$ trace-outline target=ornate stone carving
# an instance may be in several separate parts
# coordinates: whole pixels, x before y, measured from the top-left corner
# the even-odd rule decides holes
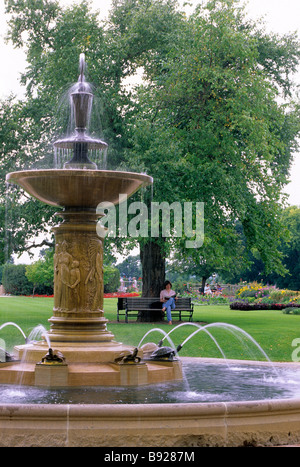
[[[63,229],[58,228],[56,232],[56,248],[54,258],[54,308],[59,311],[70,312],[74,312],[89,311],[94,312],[102,310],[103,304],[103,249],[102,240],[97,236],[95,231],[85,232],[67,230],[63,223]]]
[[[103,301],[103,254],[102,241],[99,239],[94,239],[90,241],[88,246],[89,270],[85,280],[85,284],[87,291],[87,299],[88,305],[91,310],[95,310]]]

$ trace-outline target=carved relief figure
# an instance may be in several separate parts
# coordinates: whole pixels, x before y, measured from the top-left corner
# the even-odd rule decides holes
[[[103,268],[102,264],[103,262],[102,255],[102,251],[99,247],[99,241],[92,241],[89,245],[88,251],[90,262],[91,267],[86,278],[85,283],[88,289],[88,297],[89,305],[92,310],[98,309],[101,305],[103,282],[102,278],[103,276]]]
[[[55,259],[55,266],[57,286],[56,289],[56,306],[60,308],[68,308],[68,289],[69,285],[70,269],[73,262],[73,256],[67,252],[67,242],[64,240],[60,245],[61,250],[57,255]]]
[[[58,287],[59,281],[59,274],[58,261],[58,257],[60,249],[60,247],[59,243],[56,243],[55,248],[54,259],[53,257],[54,263],[54,307],[57,308],[58,306],[58,295],[59,285]]]
[[[79,306],[80,296],[79,291],[79,287],[78,287],[81,280],[79,265],[79,261],[74,260],[72,263],[70,271],[69,284],[68,282],[69,292],[68,308],[71,309],[77,308]]]

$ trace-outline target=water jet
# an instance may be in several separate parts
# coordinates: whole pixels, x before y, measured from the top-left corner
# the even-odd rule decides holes
[[[26,343],[28,342],[28,338],[26,336],[24,332],[19,325],[13,322],[4,322],[0,327],[0,331],[6,327],[8,326],[12,326],[18,329],[22,335]]]

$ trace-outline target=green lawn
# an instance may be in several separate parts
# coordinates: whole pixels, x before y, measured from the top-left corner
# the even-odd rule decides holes
[[[291,344],[295,338],[300,338],[300,315],[286,315],[279,311],[262,311],[258,310],[248,311],[240,311],[232,310],[226,305],[194,306],[194,323],[215,323],[208,330],[221,348],[227,358],[264,360],[263,356],[249,339],[243,338],[241,333],[234,334],[216,323],[226,323],[238,327],[252,336],[267,354],[272,361],[291,361],[294,348]],[[18,324],[24,331],[27,336],[36,325],[41,324],[49,329],[48,318],[52,317],[53,298],[12,297],[0,297],[0,325],[8,321],[12,321]],[[104,304],[105,316],[109,321],[108,328],[114,334],[117,341],[136,346],[147,332],[152,331],[144,342],[158,342],[164,335],[155,329],[159,328],[166,333],[175,328],[178,323],[171,326],[164,323],[136,323],[134,317],[131,323],[116,322],[117,299],[105,299]],[[218,347],[211,337],[202,330],[192,337],[182,348],[180,355],[185,356],[222,357]],[[14,345],[23,343],[22,337],[19,331],[13,327],[9,326],[0,331],[0,338],[4,339],[8,350]],[[197,328],[190,325],[185,325],[175,330],[171,333],[170,337],[176,346],[184,341]],[[164,344],[169,345],[166,339]]]

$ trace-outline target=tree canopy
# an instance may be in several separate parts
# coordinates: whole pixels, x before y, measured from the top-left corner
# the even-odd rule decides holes
[[[293,100],[293,74],[299,62],[299,43],[294,35],[280,37],[274,34],[268,35],[257,25],[248,20],[238,2],[229,1],[209,1],[203,6],[199,6],[191,17],[183,22],[177,41],[173,37],[167,54],[155,58],[155,67],[146,68],[146,76],[151,83],[140,89],[139,101],[141,108],[133,123],[132,150],[127,152],[130,160],[155,176],[154,195],[157,199],[189,201],[202,200],[205,204],[205,238],[203,247],[197,250],[181,249],[180,257],[182,262],[193,264],[198,273],[206,277],[216,269],[226,269],[234,267],[244,260],[235,222],[240,221],[247,241],[246,249],[256,248],[267,270],[284,273],[279,248],[281,238],[287,233],[281,221],[282,192],[287,181],[293,152],[299,132],[299,104]]]
[[[96,114],[90,126],[109,144],[108,167],[144,171],[154,177],[153,198],[143,198],[148,202],[203,202],[205,207],[205,236],[202,248],[185,248],[185,237],[139,239],[144,279],[150,270],[161,270],[149,280],[158,288],[163,280],[165,257],[173,250],[187,263],[195,263],[198,267],[198,273],[204,277],[215,269],[227,270],[246,260],[245,251],[255,248],[267,272],[285,273],[279,246],[287,232],[280,213],[284,204],[283,191],[287,182],[299,131],[299,106],[292,77],[299,64],[300,52],[298,38],[293,33],[283,36],[266,32],[261,24],[247,19],[242,3],[236,0],[208,0],[200,4],[190,16],[185,16],[174,0],[114,0],[108,21],[101,23],[99,13],[93,11],[87,1],[67,8],[52,0],[6,0],[6,10],[10,15],[8,37],[16,47],[26,47],[28,66],[21,79],[27,90],[25,100],[20,102],[12,98],[1,102],[0,118],[6,130],[0,135],[2,184],[1,193],[3,201],[5,191],[4,176],[8,171],[25,167],[33,160],[42,163],[54,138],[68,130],[68,111],[61,96],[78,76],[78,55],[84,51],[88,65],[88,80],[95,86]],[[22,250],[30,237],[54,220],[54,210],[37,202],[22,198],[22,204],[18,203],[20,197],[12,201],[13,210],[18,209],[11,230],[11,248]],[[144,80],[128,90],[124,80],[135,75],[140,69]],[[242,242],[237,222],[241,227],[246,242]],[[2,242],[4,242],[4,222],[2,213]]]

